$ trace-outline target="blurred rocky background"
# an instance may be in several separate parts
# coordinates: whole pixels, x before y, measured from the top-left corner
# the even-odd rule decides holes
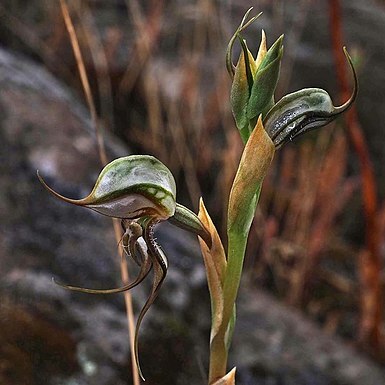
[[[137,152],[155,155],[171,169],[178,182],[178,201],[196,210],[200,195],[224,236],[227,197],[242,147],[229,110],[229,81],[224,64],[224,54],[229,37],[250,5],[264,14],[246,32],[254,53],[259,43],[261,27],[266,31],[269,44],[285,32],[285,51],[277,98],[302,87],[327,88],[338,105],[344,93],[342,77],[350,81],[345,65],[336,65],[336,43],[340,34],[356,64],[361,85],[354,115],[290,145],[278,153],[265,184],[250,239],[231,357],[241,385],[385,384],[383,324],[385,197],[384,139],[385,101],[385,4],[380,1],[319,1],[313,0],[236,2],[203,0],[187,1],[83,0],[68,2],[101,123],[109,159]],[[95,136],[59,1],[1,0],[0,13],[0,385],[109,385],[132,384],[126,313],[123,295],[97,296],[65,291],[52,282],[52,276],[61,282],[90,287],[105,288],[120,285],[118,249],[110,220],[95,213],[54,200],[37,181],[37,168],[52,187],[68,197],[79,198],[88,194],[101,168]],[[210,313],[205,274],[196,239],[169,224],[159,225],[156,236],[170,259],[170,269],[163,290],[145,320],[140,334],[140,356],[147,384],[206,384]],[[139,310],[150,287],[143,285],[132,290],[135,312]]]

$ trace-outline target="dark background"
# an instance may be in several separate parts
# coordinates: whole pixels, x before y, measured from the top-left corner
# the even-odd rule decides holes
[[[85,63],[109,159],[133,153],[154,154],[171,169],[178,183],[178,201],[196,211],[200,195],[224,238],[227,195],[243,148],[229,109],[230,80],[226,72],[224,58],[227,42],[249,6],[264,13],[244,34],[254,55],[259,44],[261,27],[266,31],[269,46],[284,32],[284,55],[276,99],[305,86],[327,89],[337,106],[345,98],[342,81],[352,82],[346,65],[336,65],[337,53],[346,45],[356,65],[360,86],[354,113],[279,150],[267,177],[250,236],[230,364],[238,368],[238,384],[379,384],[385,382],[383,326],[383,271],[385,223],[385,148],[384,144],[385,94],[385,4],[381,1],[217,1],[203,0],[191,1],[81,0],[68,3]],[[40,185],[35,174],[38,168],[49,184],[64,195],[79,199],[88,194],[101,168],[95,135],[59,2],[3,0],[0,4],[0,300],[0,383],[6,385],[67,384],[132,384],[124,296],[93,296],[68,292],[52,284],[52,276],[64,283],[103,288],[120,285],[119,259],[110,219],[55,200]],[[195,238],[167,224],[161,224],[156,236],[170,259],[168,278],[140,333],[140,357],[148,384],[204,384],[207,370],[210,312],[204,270]],[[135,313],[140,309],[149,287],[144,285],[132,291]]]

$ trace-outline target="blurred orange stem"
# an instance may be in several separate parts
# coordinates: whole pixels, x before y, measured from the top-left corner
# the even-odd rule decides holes
[[[358,268],[361,282],[361,310],[359,330],[360,342],[364,345],[378,352],[381,343],[382,301],[381,279],[380,275],[382,266],[379,250],[379,229],[377,217],[377,189],[373,167],[368,148],[358,117],[356,109],[354,105],[344,116],[349,138],[358,157],[360,165],[362,192],[365,220],[365,232],[366,250],[360,253]],[[329,0],[330,23],[333,53],[342,101],[350,96],[350,88],[346,73],[345,58],[341,48],[344,43],[342,28],[342,18],[340,0]]]

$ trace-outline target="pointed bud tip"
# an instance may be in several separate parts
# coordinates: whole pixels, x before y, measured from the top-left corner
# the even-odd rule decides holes
[[[281,34],[276,40],[273,44],[271,48],[273,48],[273,46],[276,50],[277,49],[283,45],[284,35],[285,34]]]
[[[38,169],[37,172],[37,176],[40,182],[46,190],[56,197],[68,203],[74,204],[77,205],[83,205],[83,200],[77,200],[65,197],[54,190],[46,183],[41,175],[40,174]]]

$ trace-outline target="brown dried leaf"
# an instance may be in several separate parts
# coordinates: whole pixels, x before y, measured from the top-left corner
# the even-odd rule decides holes
[[[200,237],[199,240],[201,249],[205,265],[211,300],[212,314],[212,319],[211,340],[215,336],[222,321],[223,311],[223,284],[227,261],[226,261],[225,252],[219,235],[205,207],[202,199],[201,198],[198,216],[202,223],[210,234],[212,239],[212,244],[210,249]]]
[[[239,233],[247,234],[249,230],[254,215],[256,203],[261,185],[269,167],[273,157],[275,148],[273,143],[264,129],[260,116],[256,125],[244,149],[234,181],[230,194],[228,213],[228,229],[236,228]]]

